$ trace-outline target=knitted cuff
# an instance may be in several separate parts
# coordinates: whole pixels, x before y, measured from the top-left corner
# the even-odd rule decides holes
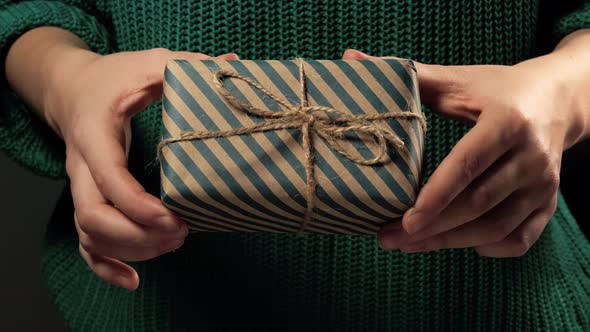
[[[6,6],[0,10],[0,63],[2,67],[0,74],[0,150],[4,151],[9,157],[25,167],[40,175],[51,177],[65,177],[65,146],[62,140],[31,110],[22,101],[8,86],[5,75],[5,63],[7,50],[18,37],[27,31],[40,26],[52,26],[59,27],[72,32],[86,42],[93,51],[103,54],[109,52],[109,36],[105,27],[99,23],[97,19],[78,8],[56,1],[28,1]]]
[[[577,30],[585,28],[590,28],[590,2],[586,2],[586,3],[580,6],[580,8],[566,15],[557,21],[554,30],[554,35],[557,40],[558,41],[567,35]]]

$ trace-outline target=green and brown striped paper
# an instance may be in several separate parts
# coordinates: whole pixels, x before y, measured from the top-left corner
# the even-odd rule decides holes
[[[282,129],[259,133],[177,142],[165,146],[161,152],[161,199],[166,206],[179,214],[193,231],[298,232],[306,210],[306,202],[303,192],[307,181],[302,161],[301,129]],[[390,130],[403,140],[409,152],[406,156],[390,149],[388,154],[390,161],[376,166],[359,165],[337,153],[319,136],[314,136],[315,176],[318,184],[315,193],[313,220],[305,228],[305,232],[348,234],[373,234],[384,224],[400,217],[414,202],[420,182],[424,133],[417,120],[390,119],[375,122],[378,127]],[[176,60],[168,63],[165,74],[163,109],[163,138],[179,137],[183,132],[226,130],[249,126],[265,120],[235,109],[215,89],[213,75],[222,68],[254,80],[277,96],[294,104],[299,104],[299,65],[295,60],[193,61]],[[353,114],[383,113],[395,110],[421,114],[415,70],[412,61],[403,59],[345,60],[316,60],[304,59],[308,103],[326,106]],[[283,111],[277,103],[266,95],[239,80],[226,79],[224,85],[235,97],[258,108],[278,112]],[[375,155],[377,147],[358,135],[347,134],[349,139],[341,141],[342,146],[368,159]]]

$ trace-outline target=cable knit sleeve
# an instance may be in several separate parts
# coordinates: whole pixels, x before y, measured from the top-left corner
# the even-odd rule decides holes
[[[5,62],[7,51],[15,40],[22,34],[31,29],[42,26],[53,26],[62,28],[72,32],[83,40],[95,51],[103,54],[109,52],[109,35],[106,28],[97,18],[97,14],[92,12],[92,6],[88,2],[78,1],[74,5],[74,1],[0,1],[0,58],[2,65],[0,80],[1,103],[0,108],[0,150],[4,151],[9,157],[25,167],[38,174],[53,177],[65,177],[65,147],[63,141],[31,110],[24,103],[8,86],[5,75]]]
[[[590,1],[584,0],[585,1],[580,1],[575,10],[569,12],[557,20],[554,29],[554,35],[557,39],[561,39],[573,31],[585,28],[590,28]]]

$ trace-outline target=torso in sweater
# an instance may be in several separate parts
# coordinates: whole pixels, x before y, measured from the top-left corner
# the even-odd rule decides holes
[[[590,283],[589,279],[590,249],[561,199],[558,211],[540,240],[524,258],[499,260],[479,258],[472,250],[452,250],[410,255],[379,250],[375,237],[272,234],[206,234],[192,236],[183,249],[154,261],[136,264],[143,279],[141,288],[135,293],[114,290],[97,281],[78,258],[74,233],[60,234],[61,240],[50,242],[44,264],[52,295],[74,327],[101,316],[107,327],[127,326],[170,327],[241,327],[253,324],[264,330],[306,330],[325,329],[357,331],[459,329],[492,330],[532,329],[556,330],[590,324]],[[538,54],[538,40],[550,38],[551,14],[558,15],[558,9],[546,8],[537,0],[441,1],[266,1],[252,0],[200,1],[121,1],[98,1],[99,18],[111,32],[115,51],[134,50],[158,47],[214,54],[235,52],[245,59],[284,59],[296,57],[336,59],[348,48],[355,48],[374,55],[392,55],[441,64],[512,64]],[[145,168],[154,158],[160,134],[160,103],[134,117],[130,168],[150,192],[159,195],[158,169]],[[427,112],[429,127],[425,155],[426,179],[467,130],[465,126]],[[63,275],[70,275],[70,285],[63,284]]]

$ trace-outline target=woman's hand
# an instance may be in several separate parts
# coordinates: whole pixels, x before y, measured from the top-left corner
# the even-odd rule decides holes
[[[386,225],[379,234],[380,245],[386,249],[400,249],[407,252],[416,252],[452,248],[474,248],[480,255],[495,257],[511,257],[524,255],[539,237],[556,209],[562,151],[576,142],[582,134],[582,117],[573,103],[572,92],[564,82],[564,76],[556,59],[546,56],[527,61],[514,66],[479,65],[473,66],[439,66],[416,63],[421,96],[424,103],[443,115],[472,122],[474,126],[456,145],[435,171],[420,192],[414,207],[405,213],[402,221]],[[365,59],[370,57],[350,49],[344,55],[344,59]]]
[[[172,59],[210,59],[206,55],[197,53],[175,52],[164,49],[119,53],[105,56],[101,56],[79,47],[65,47],[60,50],[51,49],[56,60],[42,72],[47,75],[40,79],[48,83],[41,87],[43,99],[35,99],[35,93],[25,88],[16,76],[11,82],[23,95],[32,97],[31,104],[42,109],[41,113],[49,124],[63,137],[66,145],[66,169],[70,180],[75,209],[75,222],[80,242],[79,249],[82,256],[91,268],[99,277],[112,284],[129,289],[137,288],[140,280],[135,270],[121,261],[140,261],[153,258],[180,247],[188,233],[187,226],[174,214],[163,206],[159,199],[147,193],[127,170],[127,155],[131,139],[130,121],[132,116],[161,97],[163,76],[166,62]],[[74,38],[67,32],[49,27],[51,36]],[[27,46],[15,44],[16,50],[10,50],[14,57]],[[236,54],[226,54],[215,59],[237,59]],[[10,59],[8,65],[18,66],[18,59]],[[14,68],[8,67],[9,79]],[[34,37],[24,35],[21,39]]]
[[[153,258],[180,247],[188,233],[186,225],[161,204],[159,199],[147,193],[127,170],[127,153],[131,139],[130,122],[132,116],[161,97],[164,67],[167,61],[173,59],[209,59],[206,55],[195,53],[172,52],[163,48],[144,51],[93,57],[77,74],[62,81],[60,90],[48,105],[48,111],[52,116],[66,143],[66,168],[70,180],[75,209],[75,221],[80,241],[80,253],[95,273],[106,281],[132,290],[138,286],[137,273],[120,261],[140,261]],[[222,59],[236,59],[236,55],[224,55]]]

